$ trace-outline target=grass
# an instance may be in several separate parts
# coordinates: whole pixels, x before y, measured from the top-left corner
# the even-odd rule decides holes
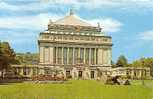
[[[92,80],[73,80],[66,84],[41,84],[25,83],[21,83],[5,85],[0,85],[0,99],[152,99],[153,90],[150,85],[151,81],[145,81],[145,86],[143,86],[140,81],[134,81],[132,86],[126,86],[120,85],[122,86],[114,85],[105,85],[100,82],[99,82]],[[148,84],[150,86],[146,86]]]

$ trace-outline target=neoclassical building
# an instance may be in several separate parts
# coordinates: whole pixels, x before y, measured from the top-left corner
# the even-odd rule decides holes
[[[112,38],[103,33],[103,30],[98,23],[97,26],[93,26],[86,21],[76,16],[72,10],[71,9],[69,15],[66,16],[54,22],[50,20],[48,27],[45,31],[40,33],[38,41],[39,51],[39,64],[35,65],[12,65],[12,66],[14,70],[15,74],[24,76],[25,77],[31,77],[43,74],[44,75],[51,75],[58,74],[64,76],[65,78],[82,79],[96,79],[101,78],[108,75],[113,75],[111,76],[118,75],[125,76],[129,77],[133,79],[142,79],[142,77],[146,79],[150,77],[150,68],[136,68],[130,67],[116,68],[112,68],[111,64],[112,56]]]
[[[40,33],[38,41],[39,47],[40,61],[40,65],[46,68],[44,72],[47,73],[51,73],[51,69],[56,67],[56,68],[61,68],[66,75],[71,75],[72,77],[87,78],[96,78],[97,72],[98,69],[109,68],[111,68],[112,46],[112,39],[110,36],[106,36],[102,31],[102,29],[99,24],[97,27],[93,26],[82,19],[75,15],[74,14],[72,10],[71,10],[69,14],[63,18],[60,19],[54,22],[50,21],[48,25],[48,29],[45,31]]]

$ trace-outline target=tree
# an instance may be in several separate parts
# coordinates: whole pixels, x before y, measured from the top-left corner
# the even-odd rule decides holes
[[[116,63],[117,68],[118,67],[123,67],[128,66],[128,64],[127,60],[125,56],[121,55],[121,57],[120,55]]]
[[[16,61],[17,59],[19,63],[17,64],[38,64],[39,62],[39,54],[37,53],[32,53],[26,52],[28,53],[17,53],[16,56]]]
[[[141,68],[145,67],[149,67],[150,68],[151,76],[153,76],[153,58],[142,58],[140,59],[139,59],[133,62],[131,66],[134,67],[143,67]]]
[[[141,59],[134,61],[132,64],[133,67],[152,67],[153,65],[153,58],[141,58]]]
[[[13,48],[12,50],[8,42],[0,42],[0,70],[2,74],[1,73],[2,79],[4,75],[4,71],[5,71],[11,66],[9,65],[15,61],[15,54]]]
[[[134,67],[142,67],[142,62],[141,62],[138,60],[137,60],[133,62],[131,66]]]

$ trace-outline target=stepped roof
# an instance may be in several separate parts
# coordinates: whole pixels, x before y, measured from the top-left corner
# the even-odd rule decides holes
[[[92,26],[92,25],[86,22],[86,21],[75,15],[74,14],[70,9],[70,13],[67,17],[66,15],[65,17],[58,20],[54,22],[54,24],[65,25],[73,25],[76,26],[74,25],[79,26]]]

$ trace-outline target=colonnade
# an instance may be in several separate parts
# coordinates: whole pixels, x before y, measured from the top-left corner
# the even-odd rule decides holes
[[[72,65],[77,64],[93,64],[93,65],[97,64],[98,54],[98,48],[85,48],[69,47],[54,47],[53,51],[55,52],[53,52],[54,56],[54,63],[57,64],[74,64]]]

